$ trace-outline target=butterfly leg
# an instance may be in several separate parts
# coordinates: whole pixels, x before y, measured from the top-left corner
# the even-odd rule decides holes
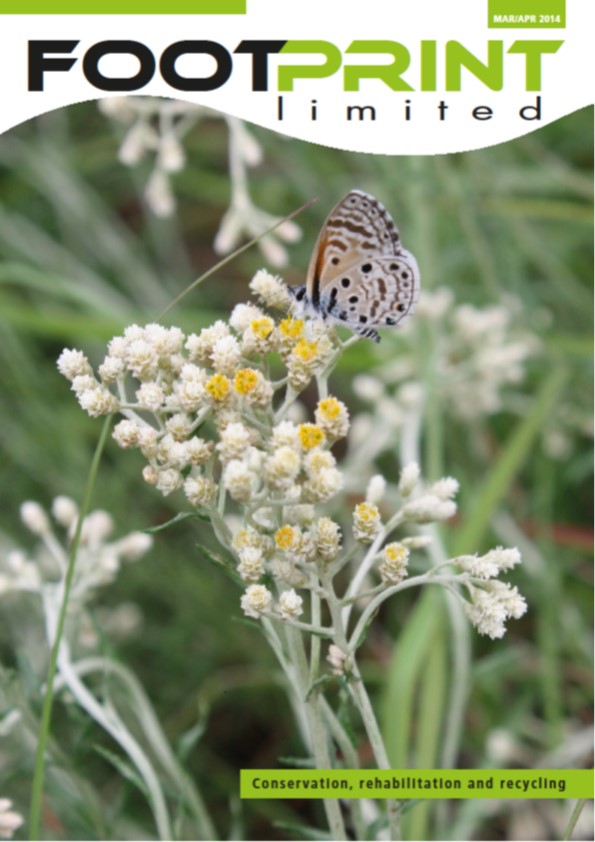
[[[377,331],[369,327],[362,327],[356,326],[351,328],[362,337],[371,339],[376,342],[379,343],[381,338]]]

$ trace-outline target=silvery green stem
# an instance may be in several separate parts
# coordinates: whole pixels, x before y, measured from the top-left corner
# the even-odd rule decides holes
[[[79,677],[93,672],[112,673],[124,683],[132,698],[134,711],[143,730],[145,736],[166,771],[191,808],[202,839],[216,839],[216,831],[200,795],[189,777],[179,764],[164,733],[152,707],[136,676],[121,664],[104,657],[88,657],[71,664],[72,668]],[[65,682],[61,675],[56,683],[57,690]]]
[[[109,711],[100,703],[80,680],[70,660],[67,646],[63,644],[60,648],[58,659],[58,668],[63,681],[78,703],[121,747],[138,771],[149,794],[149,800],[160,839],[169,840],[173,839],[169,815],[164,795],[156,772],[140,745],[113,711]]]
[[[325,376],[317,376],[316,379],[318,395],[319,400],[325,400],[328,396],[328,382],[326,374]]]
[[[312,684],[317,678],[319,673],[320,663],[320,638],[316,636],[312,636],[310,644],[310,670],[309,677]],[[311,601],[311,618],[313,624],[319,625],[321,620],[321,602],[320,595],[316,592],[317,580],[315,574],[311,574],[310,580],[312,588],[310,597]]]
[[[232,200],[231,204],[236,207],[242,209],[246,207],[249,203],[248,189],[246,167],[242,153],[239,133],[241,128],[239,120],[233,117],[227,117],[229,133],[229,169],[231,181]]]
[[[281,421],[288,410],[295,401],[299,393],[295,391],[289,383],[288,383],[286,388],[284,400],[281,406],[274,415],[274,423],[277,424]]]
[[[362,634],[369,620],[378,608],[380,604],[394,594],[404,590],[426,584],[440,584],[446,586],[459,582],[460,578],[452,575],[434,576],[429,572],[416,577],[409,578],[398,584],[387,588],[370,601],[363,612],[349,640],[349,646],[350,650],[355,649]]]
[[[284,624],[292,627],[298,630],[303,631],[313,636],[313,640],[318,639],[321,637],[334,638],[335,634],[335,629],[331,627],[327,627],[306,623],[297,620],[289,619],[283,620]],[[316,596],[314,592],[312,596]]]
[[[223,547],[228,548],[231,541],[231,534],[229,528],[222,515],[217,508],[212,507],[209,512],[213,529],[218,541]]]
[[[370,570],[381,547],[388,536],[402,521],[402,516],[399,510],[384,526],[370,545],[368,550],[351,581],[349,586],[345,594],[345,599],[348,600],[357,595],[362,583]],[[345,627],[347,627],[352,608],[352,603],[348,601],[343,610],[342,616]]]
[[[457,681],[452,683],[450,693],[450,700],[447,711],[442,752],[442,764],[444,768],[454,768],[456,756],[460,740],[469,685],[469,676],[471,656],[469,626],[464,614],[460,609],[460,600],[455,593],[449,591],[446,595],[446,605],[452,632],[452,671],[457,677]],[[429,549],[433,564],[432,572],[442,569],[449,564],[446,551],[438,530],[435,526],[431,528],[432,542]],[[451,584],[457,583],[451,573]],[[433,582],[439,577],[434,576]]]
[[[349,683],[349,688],[355,703],[360,713],[377,765],[378,769],[390,770],[391,767],[381,733],[365,686],[354,658],[352,665],[352,679]],[[386,799],[387,815],[391,840],[400,840],[400,818],[398,801],[394,799]]]
[[[358,546],[355,544],[342,556],[340,556],[328,567],[329,575],[333,577],[345,566],[349,563],[358,550]]]
[[[451,683],[450,702],[448,706],[444,732],[444,741],[442,749],[442,766],[447,769],[455,767],[458,750],[460,743],[469,688],[469,679],[471,655],[469,624],[465,615],[460,608],[459,600],[453,593],[447,592],[446,597],[446,603],[452,631],[452,671],[457,680]]]
[[[292,662],[287,659],[282,643],[272,621],[264,617],[261,622],[267,641],[273,650],[286,679],[289,701],[304,744],[310,751],[308,724],[302,700],[301,691],[296,669]]]
[[[327,723],[332,736],[345,759],[346,767],[353,770],[360,768],[359,758],[350,737],[326,699],[321,694],[320,703],[322,713]],[[365,840],[368,836],[368,829],[364,818],[360,799],[351,799],[347,803],[352,815],[357,840]]]
[[[353,656],[349,668],[352,678],[348,685],[353,698],[358,709],[377,764],[379,769],[390,769],[390,765],[382,737],[369,698]],[[347,653],[349,648],[345,628],[342,623],[342,614],[341,603],[334,590],[331,575],[327,574],[321,574],[321,580],[326,593],[326,597],[334,626],[336,631],[335,642],[343,652]],[[387,799],[387,814],[392,841],[400,839],[400,824],[398,803],[393,799]]]
[[[52,557],[56,562],[59,569],[60,576],[63,577],[67,569],[68,563],[68,559],[63,548],[57,540],[52,532],[48,530],[43,533],[41,537],[43,543]]]
[[[332,764],[328,749],[328,738],[322,719],[320,701],[317,693],[311,693],[306,699],[309,689],[309,669],[302,638],[298,631],[287,628],[287,638],[292,660],[297,670],[301,687],[300,697],[305,710],[309,728],[311,746],[317,770],[332,769]],[[324,806],[332,840],[346,840],[347,836],[342,817],[339,801],[335,799],[323,799]]]

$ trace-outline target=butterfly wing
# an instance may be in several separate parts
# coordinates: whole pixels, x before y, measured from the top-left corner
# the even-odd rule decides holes
[[[307,274],[307,291],[311,300],[315,298],[315,288],[318,284],[322,288],[345,268],[368,256],[384,254],[399,254],[401,249],[399,233],[392,219],[382,204],[370,195],[358,190],[352,190],[332,209],[320,232],[313,251]]]
[[[308,297],[314,309],[352,328],[365,332],[367,325],[402,325],[414,309],[419,296],[420,278],[417,263],[412,254],[402,247],[398,230],[390,215],[379,201],[364,192],[355,190],[347,194],[330,213],[319,235],[309,267],[306,286]]]
[[[352,266],[338,278],[338,282],[333,282],[327,297],[325,293],[329,315],[353,328],[364,326],[392,326],[403,325],[413,312],[418,301],[420,288],[418,267],[414,257],[403,249],[399,256],[385,256],[367,259]]]

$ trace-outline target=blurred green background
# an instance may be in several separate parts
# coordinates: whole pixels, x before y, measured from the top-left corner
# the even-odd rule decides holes
[[[490,458],[478,463],[469,446],[470,427],[437,408],[425,439],[426,475],[453,474],[461,483],[459,519],[442,530],[450,552],[484,551],[503,541],[493,530],[494,518],[504,518],[529,539],[534,556],[510,577],[527,599],[530,611],[499,642],[471,635],[473,650],[470,691],[458,763],[463,767],[503,765],[579,766],[592,715],[592,399],[593,113],[589,108],[516,140],[489,149],[447,156],[396,158],[349,153],[306,144],[249,126],[263,150],[263,162],[248,173],[254,205],[281,217],[316,196],[319,201],[297,218],[304,237],[289,246],[290,266],[280,272],[288,283],[302,282],[317,232],[330,208],[353,186],[375,194],[394,214],[406,245],[419,259],[423,288],[450,287],[458,304],[492,305],[513,296],[521,303],[515,321],[541,339],[541,351],[529,362],[527,377],[500,412],[478,423]],[[151,321],[189,283],[219,260],[211,246],[230,197],[226,122],[215,119],[201,122],[184,136],[187,165],[171,178],[178,208],[171,218],[157,219],[142,197],[152,157],[128,168],[117,161],[122,133],[90,102],[44,115],[0,137],[0,364],[1,424],[0,541],[3,548],[34,543],[18,519],[19,503],[32,498],[47,506],[58,493],[80,500],[101,423],[84,416],[54,364],[63,347],[81,347],[97,365],[108,340],[130,323]],[[321,823],[321,812],[315,802],[237,802],[238,768],[277,766],[280,757],[303,755],[273,656],[258,633],[239,622],[238,590],[196,552],[195,544],[211,540],[188,522],[158,534],[151,555],[124,568],[115,583],[98,595],[97,608],[133,601],[144,617],[136,635],[102,645],[138,673],[174,746],[195,726],[205,731],[186,759],[224,838],[293,838],[282,824]],[[365,646],[363,667],[389,741],[408,737],[390,750],[419,766],[436,765],[445,687],[456,679],[446,650],[414,647],[432,612],[420,610],[421,595],[409,591],[387,605]],[[72,705],[57,703],[54,713],[54,750],[44,815],[46,839],[112,838],[113,826],[128,838],[150,838],[151,821],[142,798],[97,749],[115,746]],[[34,599],[4,598],[0,619],[3,680],[26,709],[31,743],[0,747],[0,796],[12,797],[18,810],[26,814],[42,679],[23,656],[28,626],[41,623]],[[564,804],[529,802],[448,804],[410,821],[409,838],[456,838],[519,838],[528,826],[541,838],[557,838]],[[107,508],[116,518],[119,534],[165,522],[184,505],[180,497],[164,499],[141,481],[142,457],[109,443],[94,493],[93,508]],[[266,262],[256,246],[220,270],[165,318],[189,332],[228,315],[233,303],[247,299],[249,278]],[[333,391],[357,411],[351,381],[400,349],[398,336],[380,344],[358,343],[332,376]],[[531,429],[519,430],[537,399],[546,407]],[[104,822],[96,805],[108,802],[111,819]]]

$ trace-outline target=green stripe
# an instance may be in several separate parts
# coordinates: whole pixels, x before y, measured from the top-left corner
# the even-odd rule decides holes
[[[87,3],[76,2],[74,0],[6,0],[0,5],[0,13],[5,14],[146,14],[210,14],[225,15],[234,14],[243,15],[247,13],[247,0],[172,0],[171,4],[155,0],[97,0],[91,0]]]
[[[375,798],[420,799],[558,799],[593,798],[594,778],[593,770],[535,769],[460,770],[419,769],[364,770],[336,769],[328,770],[242,769],[240,773],[240,798],[245,799]]]

